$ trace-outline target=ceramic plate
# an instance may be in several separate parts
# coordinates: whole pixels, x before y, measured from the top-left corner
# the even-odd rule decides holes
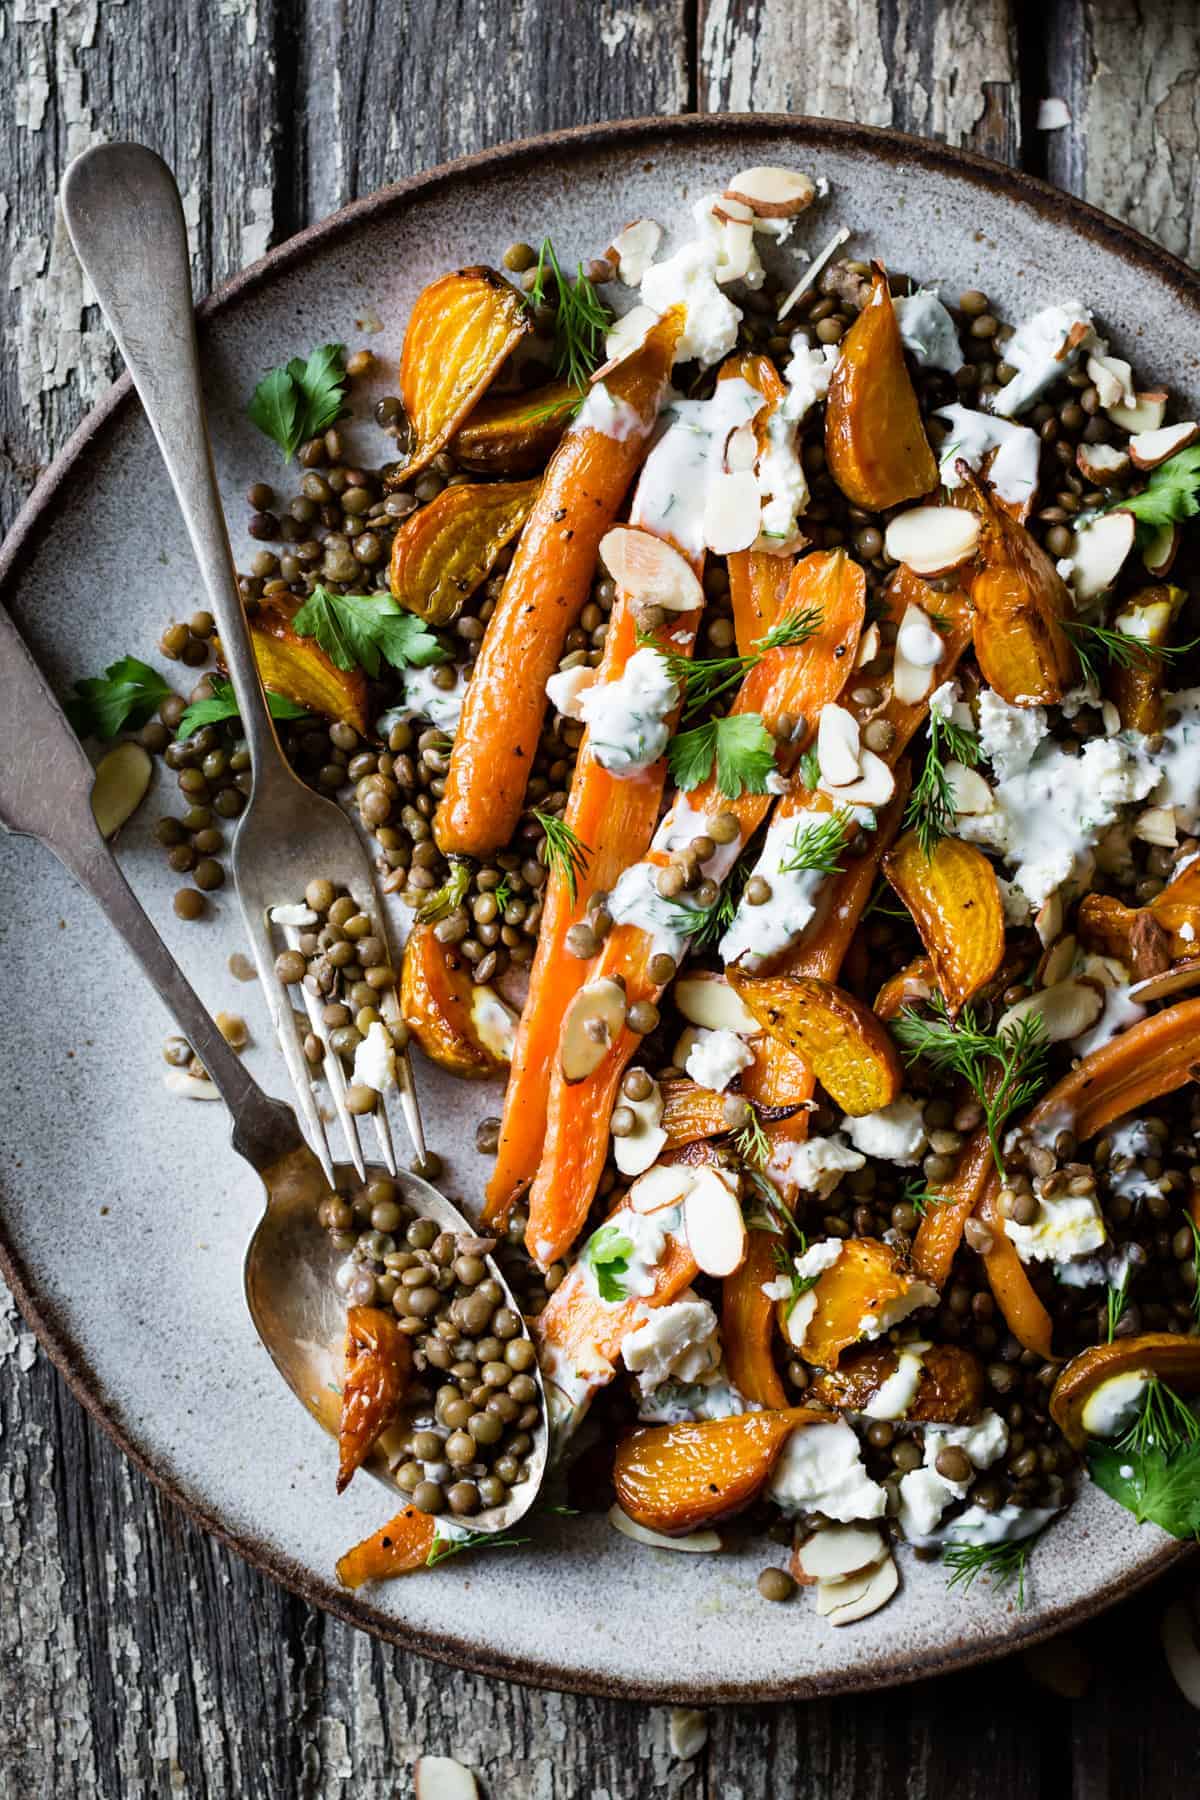
[[[536,1547],[493,1553],[353,1599],[332,1582],[336,1554],[382,1522],[389,1497],[366,1479],[335,1501],[332,1446],[300,1412],[256,1341],[241,1296],[241,1258],[256,1212],[256,1180],[229,1149],[223,1111],[173,1098],[163,1089],[161,1043],[172,1022],[51,856],[23,839],[0,843],[0,920],[6,921],[6,1078],[0,1086],[0,1183],[4,1265],[29,1320],[79,1396],[127,1451],[202,1523],[287,1584],[359,1626],[449,1661],[542,1684],[662,1700],[773,1699],[896,1681],[998,1653],[1098,1607],[1163,1568],[1172,1543],[1090,1490],[1035,1563],[1027,1611],[977,1585],[969,1596],[946,1593],[944,1572],[903,1556],[903,1593],[878,1616],[833,1630],[806,1604],[766,1608],[752,1585],[762,1550],[704,1558],[635,1548],[599,1520],[555,1520]],[[811,248],[844,222],[862,247],[951,294],[978,285],[1012,318],[1065,295],[1088,301],[1150,386],[1159,376],[1193,407],[1200,406],[1200,281],[1131,231],[1037,183],[967,156],[862,128],[784,118],[649,121],[585,129],[467,159],[361,202],[275,252],[205,305],[201,337],[218,466],[240,557],[246,557],[244,489],[276,468],[275,452],[244,418],[243,404],[264,369],[322,340],[368,341],[386,367],[395,364],[409,307],[422,284],[449,267],[497,259],[510,241],[552,235],[571,257],[599,252],[623,222],[641,215],[686,222],[686,204],[741,166],[786,161],[828,178],[831,191],[796,235]],[[35,492],[0,560],[6,600],[59,690],[125,652],[150,654],[165,621],[189,614],[200,597],[182,525],[139,409],[123,381],[84,424]],[[258,1041],[249,1062],[268,1088],[285,1092],[259,993],[226,970],[239,939],[237,909],[227,891],[207,923],[184,926],[170,912],[174,886],[148,831],[175,796],[158,792],[120,843],[122,864],[208,1004],[244,1013]],[[446,1156],[448,1193],[471,1200],[484,1177],[472,1140],[477,1117],[498,1110],[499,1095],[419,1066],[431,1142]],[[385,441],[365,425],[355,441],[364,460],[381,460]]]

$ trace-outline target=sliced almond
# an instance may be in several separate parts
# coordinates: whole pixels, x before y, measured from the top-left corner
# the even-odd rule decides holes
[[[822,783],[832,787],[841,787],[856,781],[860,774],[860,729],[857,721],[850,712],[833,702],[822,707],[818,726],[817,751]]]
[[[733,429],[726,440],[724,455],[724,466],[726,471],[732,473],[753,470],[758,458],[758,447],[753,425],[748,422]]]
[[[654,535],[630,526],[616,526],[606,534],[599,546],[600,557],[615,582],[630,598],[676,611],[698,610],[703,604],[703,590],[694,570],[680,552]]]
[[[704,1530],[680,1537],[669,1537],[642,1526],[628,1516],[618,1505],[614,1503],[607,1515],[609,1524],[623,1535],[636,1542],[660,1549],[698,1554],[719,1552],[722,1547],[722,1540],[716,1531]]]
[[[697,1174],[695,1167],[680,1163],[655,1166],[639,1177],[629,1189],[628,1202],[633,1210],[643,1214],[650,1213],[681,1202],[694,1184]]]
[[[865,1591],[843,1604],[833,1606],[828,1615],[831,1625],[842,1626],[868,1616],[883,1607],[895,1594],[899,1585],[898,1574],[894,1559],[889,1555],[872,1573]]]
[[[699,1030],[688,1024],[679,1035],[672,1048],[671,1061],[676,1068],[685,1069],[692,1051],[700,1040]]]
[[[1130,437],[1128,448],[1131,461],[1140,470],[1151,470],[1193,443],[1200,434],[1200,426],[1195,422],[1182,422],[1172,425],[1137,433]]]
[[[758,535],[761,516],[758,483],[752,470],[747,469],[732,473],[719,473],[710,479],[705,500],[703,523],[704,542],[714,554],[725,555],[750,548]]]
[[[956,813],[972,816],[985,814],[992,809],[992,792],[984,778],[975,770],[957,761],[946,763],[945,773],[953,799]]]
[[[620,1173],[628,1177],[640,1176],[653,1166],[667,1143],[667,1134],[662,1128],[663,1101],[659,1085],[654,1082],[649,1095],[644,1100],[634,1100],[624,1095],[620,1103],[633,1119],[633,1129],[621,1136],[614,1135],[612,1142],[614,1160]]]
[[[492,987],[484,982],[473,987],[470,1010],[472,1023],[476,1037],[497,1060],[506,1064],[511,1063],[515,1045],[518,1017],[506,1004]]]
[[[1073,933],[1067,933],[1061,936],[1046,949],[1039,963],[1036,973],[1036,984],[1042,988],[1052,987],[1067,979],[1074,965],[1077,947],[1077,939]]]
[[[1130,986],[1128,996],[1142,1005],[1194,987],[1200,982],[1200,956],[1177,963],[1171,968]]]
[[[877,808],[887,805],[895,791],[895,777],[889,765],[874,752],[864,749],[860,757],[860,775],[858,780],[841,786],[836,791],[837,800],[843,804]]]
[[[741,1265],[746,1253],[746,1229],[738,1199],[715,1169],[702,1168],[683,1202],[683,1225],[689,1248],[700,1270],[709,1275],[720,1278],[730,1275]]]
[[[719,255],[716,273],[716,281],[722,285],[745,278],[757,262],[753,228],[750,224],[735,222],[721,222],[719,238]]]
[[[1133,386],[1131,365],[1127,361],[1094,351],[1087,359],[1086,372],[1096,388],[1101,407],[1106,410],[1121,405],[1132,406],[1137,402]]]
[[[663,234],[662,227],[651,219],[643,218],[631,222],[618,233],[609,249],[609,259],[616,262],[619,278],[625,285],[635,288],[639,287],[646,271],[656,256]]]
[[[713,201],[712,212],[717,218],[726,223],[752,224],[755,217],[754,209],[743,201],[731,196],[722,195]]]
[[[861,634],[855,666],[861,668],[872,662],[879,656],[882,642],[878,623],[870,623]]]
[[[1040,1016],[1048,1040],[1053,1043],[1069,1041],[1089,1029],[1097,1022],[1103,1009],[1103,997],[1096,984],[1080,979],[1068,979],[1038,991],[1009,1008],[999,1019],[997,1033],[1006,1036],[1023,1020]]]
[[[1121,509],[1102,515],[1077,533],[1072,560],[1071,586],[1077,600],[1085,601],[1097,597],[1111,586],[1133,547],[1136,529],[1135,516]]]
[[[711,1030],[726,1029],[747,1037],[758,1035],[762,1027],[724,977],[715,973],[703,972],[682,976],[675,984],[672,995],[676,1008],[686,1020],[695,1026]]]
[[[1126,474],[1131,466],[1130,457],[1127,452],[1108,445],[1083,443],[1079,445],[1076,452],[1076,464],[1086,480],[1099,487],[1110,485]]]
[[[281,926],[290,926],[305,930],[318,922],[318,915],[305,904],[294,903],[277,906],[271,909],[269,915],[271,923]]]
[[[626,997],[623,987],[611,978],[601,977],[587,983],[578,992],[567,1011],[562,1028],[560,1063],[563,1079],[570,1084],[586,1079],[600,1066],[626,1021]]]
[[[816,1582],[815,1607],[818,1616],[827,1617],[836,1609],[847,1605],[857,1600],[867,1593],[879,1564],[875,1564],[864,1570],[839,1579]]]
[[[1104,408],[1108,417],[1115,423],[1132,434],[1155,431],[1162,425],[1168,396],[1164,391],[1137,393],[1133,405],[1124,402]]]
[[[757,166],[741,172],[732,179],[725,191],[725,197],[744,202],[757,216],[765,218],[791,217],[805,210],[811,203],[817,192],[814,182],[801,172],[775,166]]]
[[[708,1722],[706,1713],[696,1708],[674,1707],[670,1715],[668,1737],[672,1756],[678,1760],[685,1761],[695,1759],[708,1741]]]
[[[1182,1695],[1193,1707],[1200,1708],[1200,1645],[1187,1604],[1181,1598],[1171,1602],[1164,1612],[1161,1629],[1161,1639],[1169,1669]]]
[[[837,230],[829,241],[817,254],[808,265],[804,273],[782,302],[777,313],[777,318],[782,321],[803,296],[810,291],[824,269],[851,235],[849,228],[843,226]]]
[[[885,551],[889,557],[924,576],[941,576],[960,566],[974,556],[980,535],[980,521],[976,514],[955,506],[919,506],[897,515],[888,524],[885,534]]]
[[[795,1560],[806,1575],[819,1581],[833,1581],[868,1570],[878,1564],[888,1552],[887,1544],[878,1530],[852,1524],[842,1524],[813,1533],[796,1551]]]
[[[91,799],[93,814],[104,838],[112,838],[142,802],[148,790],[153,771],[152,758],[142,746],[132,741],[123,741],[108,751],[96,767]]]
[[[1051,945],[1062,933],[1064,921],[1064,908],[1060,893],[1056,891],[1042,905],[1035,917],[1034,923],[1039,940],[1045,948]]]
[[[184,1069],[171,1068],[164,1073],[164,1085],[172,1093],[180,1097],[201,1101],[215,1101],[221,1098],[219,1091],[214,1083],[207,1078],[199,1078],[189,1074]]]
[[[478,1800],[478,1789],[473,1773],[454,1758],[435,1756],[421,1756],[414,1766],[414,1784],[415,1800]]]
[[[1181,540],[1181,530],[1179,524],[1169,523],[1154,530],[1142,552],[1143,563],[1149,573],[1159,578],[1165,577],[1170,571],[1176,558]]]
[[[590,377],[592,385],[603,380],[641,348],[649,332],[658,321],[659,315],[650,307],[638,305],[617,319],[607,335],[605,346],[607,359]]]
[[[1173,809],[1161,807],[1147,807],[1139,814],[1133,828],[1135,836],[1142,841],[1164,848],[1174,848],[1178,842],[1178,831]]]

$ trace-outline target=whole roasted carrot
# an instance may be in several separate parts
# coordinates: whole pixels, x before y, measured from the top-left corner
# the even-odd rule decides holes
[[[775,1322],[775,1304],[761,1290],[776,1276],[775,1251],[782,1241],[771,1232],[756,1230],[749,1232],[746,1256],[740,1268],[724,1280],[722,1287],[721,1331],[726,1367],[733,1386],[748,1399],[768,1408],[786,1407],[788,1398],[771,1353]]]
[[[545,682],[559,664],[565,639],[588,597],[601,538],[612,523],[657,420],[684,314],[676,307],[656,323],[639,350],[605,379],[622,422],[621,435],[608,435],[580,417],[565,436],[548,465],[536,504],[524,530],[467,688],[442,800],[434,819],[434,834],[442,852],[482,856],[509,843],[519,818],[538,743],[546,703]]]

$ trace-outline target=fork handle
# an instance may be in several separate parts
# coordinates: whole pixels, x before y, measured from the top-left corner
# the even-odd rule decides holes
[[[251,756],[254,789],[293,779],[270,716],[239,593],[236,571],[217,485],[203,403],[185,221],[177,186],[167,164],[149,148],[131,143],[96,144],[72,161],[64,177],[60,194],[70,238],[131,375],[174,488],[213,613]]]
[[[129,887],[95,821],[90,802],[92,770],[53,693],[7,612],[0,610],[0,825],[44,842],[92,896],[169,1009],[215,1083],[233,1118],[233,1147],[260,1172],[303,1141],[290,1107],[264,1093],[224,1038]]]

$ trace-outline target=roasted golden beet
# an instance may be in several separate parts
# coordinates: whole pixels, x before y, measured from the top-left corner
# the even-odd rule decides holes
[[[570,422],[581,396],[576,388],[563,380],[537,389],[485,397],[473,409],[450,445],[459,467],[487,475],[511,477],[541,471]]]
[[[1118,627],[1128,632],[1136,622],[1136,634],[1147,646],[1147,654],[1135,656],[1125,664],[1115,662],[1109,667],[1106,683],[1111,698],[1117,706],[1122,726],[1149,735],[1161,731],[1164,708],[1164,657],[1150,652],[1168,643],[1173,622],[1186,597],[1183,588],[1163,583],[1142,589],[1122,605]]]
[[[636,1429],[619,1444],[612,1474],[618,1502],[627,1515],[646,1528],[670,1536],[686,1535],[743,1510],[761,1491],[792,1429],[828,1419],[828,1415],[804,1407],[779,1411],[761,1411],[723,1419]]]
[[[922,1352],[922,1367],[916,1393],[904,1414],[905,1422],[964,1424],[976,1417],[983,1403],[984,1378],[981,1363],[971,1351],[952,1345],[933,1345]],[[885,1345],[863,1349],[842,1357],[836,1370],[822,1370],[814,1377],[806,1393],[813,1404],[861,1413],[897,1369],[899,1352]]]
[[[927,956],[918,956],[884,983],[876,995],[872,1010],[880,1020],[889,1021],[895,1019],[905,1007],[928,999],[937,984],[931,961]]]
[[[400,1000],[403,1018],[421,1048],[431,1061],[465,1078],[485,1078],[502,1071],[506,1063],[482,1042],[475,1020],[474,1007],[477,991],[468,966],[453,946],[440,943],[431,925],[416,923],[406,943],[402,966]]]
[[[883,872],[910,913],[933,966],[939,986],[952,1013],[956,1013],[994,978],[1005,951],[1005,922],[997,879],[991,864],[979,849],[951,836],[942,838],[927,857],[914,830],[904,833],[883,859]]]
[[[797,1299],[777,1302],[779,1326],[786,1340],[810,1363],[819,1368],[836,1369],[844,1352],[865,1338],[865,1319],[885,1320],[914,1288],[915,1275],[891,1246],[875,1238],[846,1239],[836,1261],[820,1275],[812,1287]]]
[[[500,552],[521,530],[537,496],[538,480],[461,485],[449,487],[402,523],[393,540],[389,577],[392,594],[400,605],[433,625],[446,625],[456,618],[466,600],[493,569]]]
[[[832,983],[814,978],[787,975],[758,977],[747,975],[734,965],[726,971],[728,979],[761,1025],[807,1063],[842,1111],[857,1116],[876,1111],[896,1100],[903,1086],[901,1063],[895,1046],[885,1027],[865,1005]]]
[[[387,1579],[425,1567],[434,1544],[436,1526],[433,1516],[409,1506],[374,1534],[345,1553],[336,1563],[336,1575],[343,1586],[355,1590],[368,1581]]]
[[[349,672],[339,670],[313,638],[296,635],[291,622],[301,603],[291,596],[270,596],[262,600],[256,612],[248,619],[256,660],[266,688],[334,721],[347,721],[363,736],[369,733],[366,678],[360,669]]]
[[[764,1284],[772,1281],[777,1274],[776,1251],[781,1248],[781,1239],[772,1232],[752,1229],[748,1236],[746,1256],[740,1267],[722,1283],[721,1335],[726,1367],[732,1385],[747,1399],[769,1408],[781,1409],[787,1406],[787,1396],[772,1354],[774,1331],[774,1304],[763,1291]]]
[[[441,276],[422,291],[414,304],[406,330],[399,375],[400,393],[414,437],[409,459],[390,481],[391,486],[402,486],[427,465],[457,431],[520,338],[532,328],[532,318],[517,290],[497,272],[484,267],[474,267]]]
[[[938,483],[938,468],[926,436],[917,399],[906,365],[900,332],[884,271],[877,264],[870,298],[845,338],[829,385],[825,431],[825,449],[829,472],[852,504],[876,512],[929,493]]]
[[[1071,1360],[1060,1373],[1050,1396],[1050,1414],[1070,1443],[1077,1449],[1083,1448],[1089,1437],[1082,1416],[1089,1400],[1103,1383],[1120,1375],[1151,1374],[1186,1396],[1200,1392],[1200,1339],[1165,1333],[1151,1333],[1122,1338],[1089,1347]]]
[[[986,681],[1010,703],[1023,706],[1058,703],[1076,675],[1077,659],[1062,624],[1074,612],[1071,597],[1053,563],[1025,527],[1005,513],[964,463],[958,464],[970,502],[982,522],[975,575],[970,588],[970,600],[975,612],[974,644],[979,667]]]
[[[341,1494],[381,1434],[395,1419],[411,1375],[412,1355],[409,1339],[401,1332],[394,1313],[377,1307],[353,1306],[348,1309],[340,1424],[337,1492]]]

